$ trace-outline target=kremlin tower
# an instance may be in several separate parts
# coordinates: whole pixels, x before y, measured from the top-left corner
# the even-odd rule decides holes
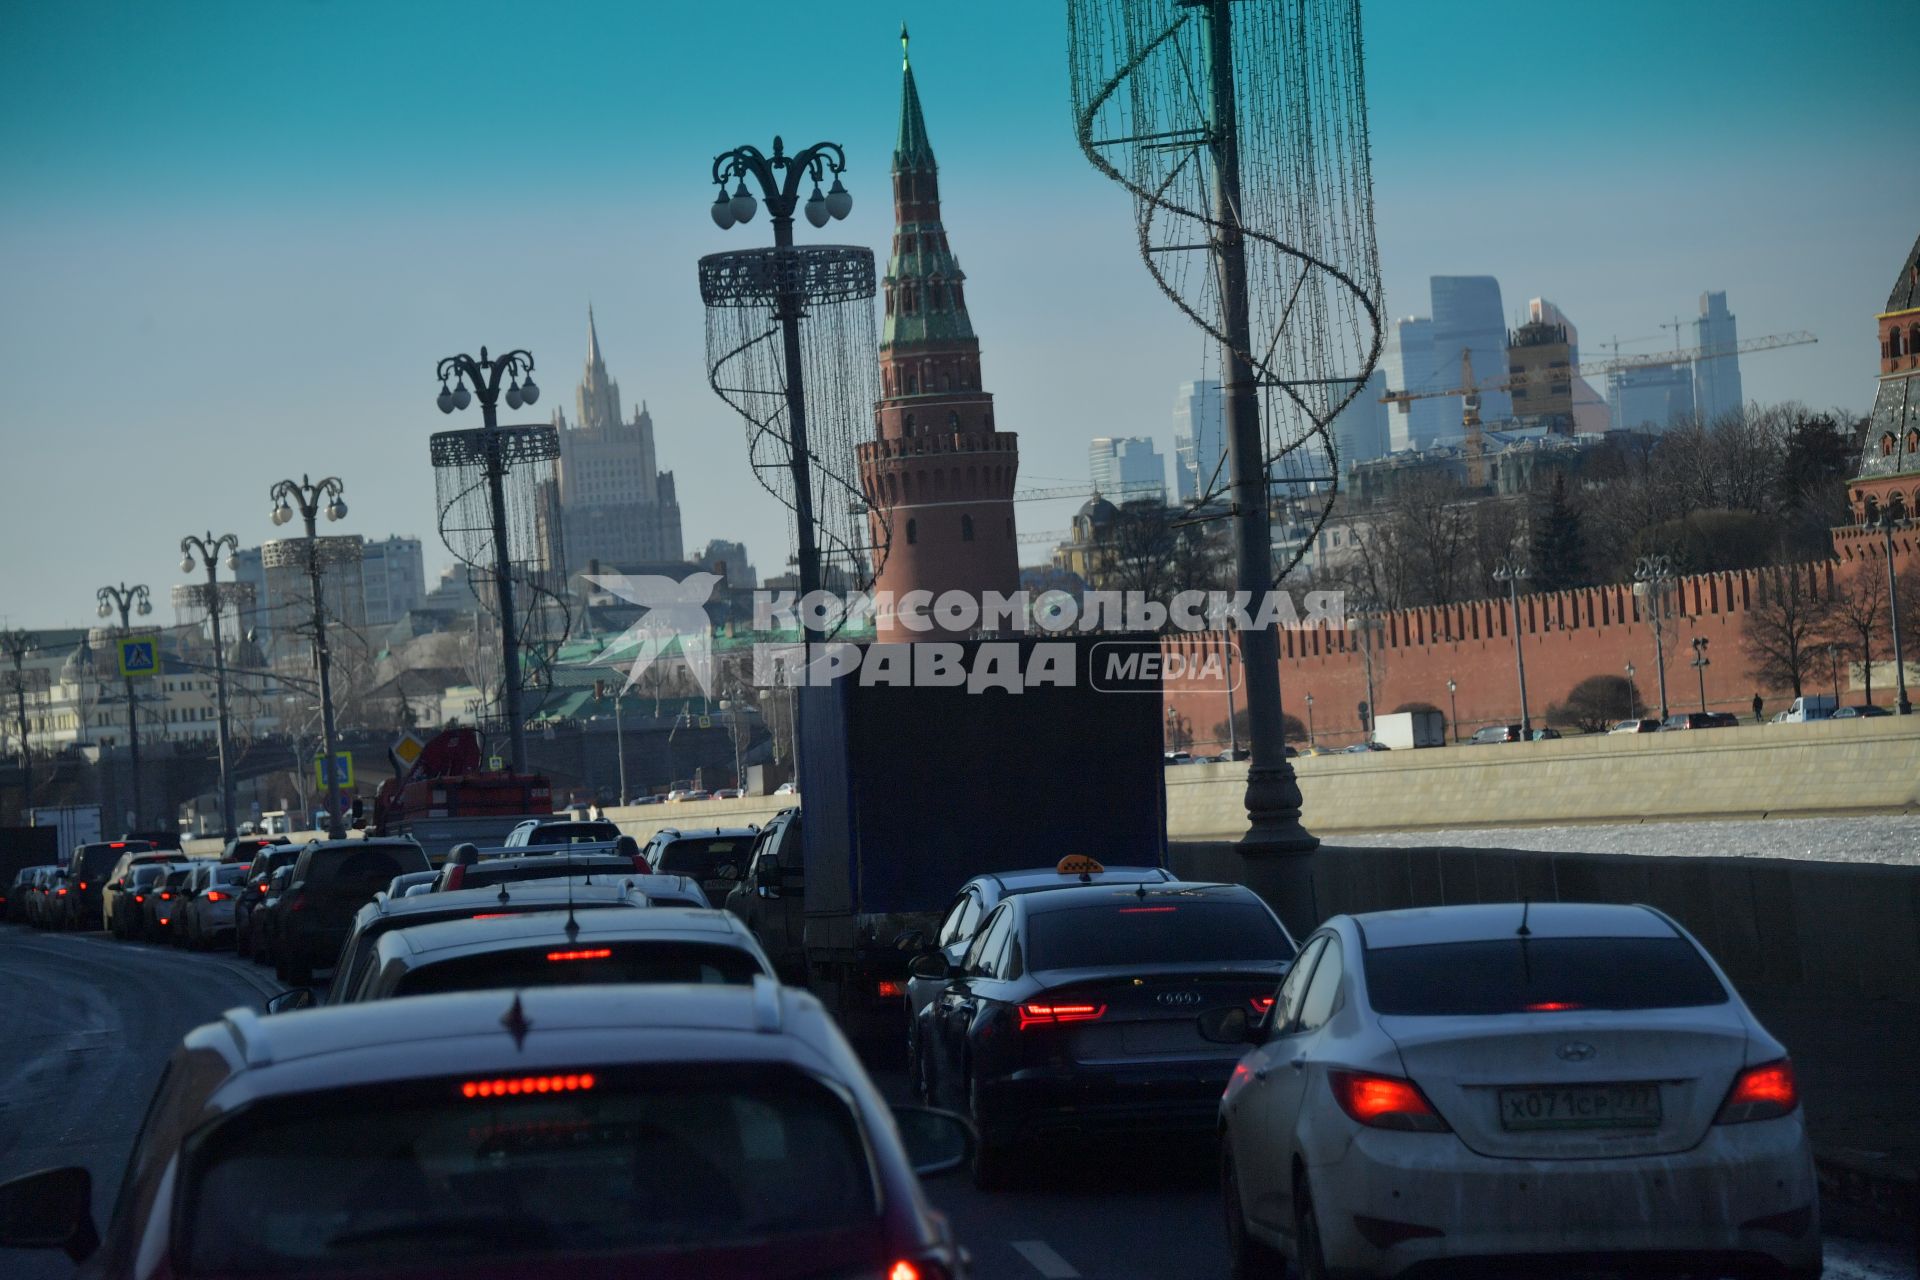
[[[1009,594],[1018,589],[1019,573],[1012,497],[1018,463],[1016,434],[995,430],[992,396],[983,389],[979,350],[964,301],[964,275],[950,249],[940,213],[937,170],[910,64],[905,57],[907,34],[903,25],[903,96],[899,136],[891,167],[896,225],[884,286],[885,320],[879,352],[883,394],[876,410],[877,439],[858,446],[861,480],[871,508],[887,514],[892,534],[874,589],[899,601],[908,591],[964,592],[978,601],[987,591]],[[876,618],[879,640],[896,642],[952,637],[953,631],[904,629],[890,615]]]

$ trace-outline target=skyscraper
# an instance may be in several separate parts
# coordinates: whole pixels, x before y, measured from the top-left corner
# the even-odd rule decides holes
[[[1659,433],[1694,415],[1693,380],[1689,364],[1681,363],[1649,366],[1610,373],[1608,395],[1611,408],[1611,428],[1617,430],[1649,430]]]
[[[1226,488],[1228,477],[1223,460],[1225,456],[1224,413],[1220,383],[1216,380],[1203,380],[1182,384],[1176,397],[1174,412],[1175,463],[1177,494],[1181,502],[1193,502],[1205,494],[1218,493]]]
[[[1435,367],[1452,380],[1439,385],[1456,386],[1463,350],[1470,350],[1477,383],[1504,378],[1507,331],[1498,280],[1490,276],[1431,276],[1432,338]],[[1489,390],[1481,393],[1480,416],[1483,422],[1496,423],[1512,416],[1512,403],[1508,392]],[[1459,398],[1436,400],[1444,409],[1451,431],[1449,442],[1457,441],[1461,433],[1463,406]]]
[[[1089,450],[1091,480],[1095,489],[1116,503],[1142,499],[1165,500],[1166,485],[1164,460],[1148,437],[1098,437],[1091,442]]]
[[[1737,354],[1696,359],[1693,368],[1693,399],[1695,411],[1704,422],[1711,423],[1723,417],[1740,413],[1745,407]],[[1694,322],[1694,345],[1705,351],[1732,350],[1738,341],[1736,319],[1728,310],[1724,291],[1709,291],[1700,296],[1700,318]]]
[[[678,562],[683,558],[681,522],[672,472],[657,471],[653,422],[643,403],[630,420],[622,422],[619,386],[608,374],[598,342],[593,315],[589,307],[589,344],[583,377],[576,394],[577,420],[570,425],[558,408],[553,417],[561,448],[556,480],[565,561],[579,571],[595,560],[605,566],[626,568],[649,563]]]
[[[1334,419],[1331,426],[1337,452],[1340,471],[1343,475],[1355,464],[1384,456],[1389,448],[1390,407],[1382,402],[1388,386],[1386,373],[1376,366],[1358,393]]]
[[[1424,391],[1454,385],[1458,362],[1451,377],[1436,367],[1432,335],[1433,323],[1429,318],[1408,316],[1391,323],[1381,363],[1390,389],[1397,391]],[[1423,399],[1391,406],[1389,421],[1388,449],[1394,452],[1429,448],[1438,443],[1458,439],[1460,424],[1458,401]],[[1450,420],[1447,405],[1454,405]]]
[[[1572,410],[1575,433],[1603,434],[1609,429],[1611,415],[1607,400],[1587,379],[1575,376],[1572,380]],[[1560,326],[1565,330],[1571,364],[1577,367],[1581,360],[1578,329],[1559,307],[1544,298],[1534,298],[1529,302],[1529,317],[1531,322]],[[1516,400],[1515,413],[1521,415],[1522,409]]]
[[[890,522],[890,540],[874,586],[898,601],[911,591],[962,592],[979,601],[989,592],[1011,594],[1019,583],[1018,548],[1012,495],[1018,466],[1017,435],[995,429],[993,396],[983,388],[980,354],[963,293],[964,274],[950,248],[941,215],[938,174],[913,73],[905,54],[906,32],[903,26],[902,106],[892,177],[896,230],[884,280],[884,328],[879,353],[883,397],[877,407],[877,438],[858,445],[862,484],[875,521],[874,542],[880,543],[882,512]],[[912,641],[936,636],[903,628],[883,610],[876,614],[876,630],[881,640]]]
[[[426,593],[422,542],[416,537],[392,536],[382,540],[366,542],[363,547],[360,569],[367,625],[376,627],[391,624],[419,605]]]

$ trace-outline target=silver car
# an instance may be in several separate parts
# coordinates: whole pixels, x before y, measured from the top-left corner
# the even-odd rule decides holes
[[[219,863],[207,862],[196,866],[186,886],[186,903],[178,912],[176,924],[178,934],[190,950],[202,950],[233,942],[235,928],[235,901],[246,880],[249,867],[248,863]]]
[[[1277,1269],[1276,1254],[1291,1255],[1306,1276],[1394,1277],[1425,1264],[1492,1270],[1503,1263],[1553,1275],[1575,1254],[1594,1267],[1633,1273],[1655,1255],[1706,1275],[1766,1268],[1805,1278],[1821,1274],[1819,1208],[1813,1161],[1787,1050],[1762,1027],[1700,944],[1664,913],[1636,906],[1517,902],[1334,916],[1309,938],[1266,1015],[1226,1007],[1201,1014],[1202,1034],[1251,1043],[1221,1098],[1223,1198],[1237,1275]]]

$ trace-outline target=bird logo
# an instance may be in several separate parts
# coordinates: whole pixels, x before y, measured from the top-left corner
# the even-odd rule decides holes
[[[703,694],[711,695],[712,660],[711,629],[706,607],[721,576],[698,571],[678,580],[659,575],[588,574],[587,580],[627,602],[648,610],[603,651],[599,658],[620,669],[619,656],[633,653],[622,692],[629,691],[671,644],[677,642],[686,665]]]

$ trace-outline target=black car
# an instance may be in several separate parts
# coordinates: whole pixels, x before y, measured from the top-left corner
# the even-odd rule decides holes
[[[165,875],[148,887],[140,904],[142,936],[148,942],[166,943],[175,941],[175,927],[187,900],[187,883],[193,872],[193,865],[182,862],[163,864]]]
[[[75,847],[65,865],[71,891],[54,927],[91,929],[103,927],[103,899],[104,887],[120,860],[127,855],[155,849],[151,842],[136,840],[119,840],[86,843]]]
[[[923,1079],[917,1082],[932,1104],[968,1111],[978,1131],[974,1176],[983,1189],[1002,1183],[1026,1140],[1051,1134],[1137,1130],[1210,1132],[1217,1122],[1218,1102],[1240,1053],[1202,1038],[1196,1016],[1208,1008],[1241,1005],[1256,1013],[1268,1006],[1297,949],[1275,914],[1245,886],[1177,883],[1069,888],[1007,898],[993,911],[958,966],[936,951],[912,962],[917,977],[946,976],[946,985],[918,1015]]]
[[[127,873],[116,892],[117,909],[112,913],[109,928],[114,937],[124,941],[146,937],[145,908],[148,894],[156,891],[169,872],[168,863],[149,862],[135,865]]]
[[[220,858],[221,863],[252,863],[262,850],[274,847],[290,847],[291,843],[286,836],[244,836],[228,841]]]
[[[710,901],[721,903],[745,874],[758,834],[757,827],[687,830],[665,828],[656,833],[646,847],[643,855],[656,873],[684,875],[699,881]]]
[[[305,846],[295,861],[276,919],[274,961],[278,977],[297,986],[311,983],[315,967],[331,963],[339,953],[351,929],[356,912],[398,875],[431,869],[425,851],[412,840],[351,839],[336,841],[315,841]]]
[[[299,856],[300,848],[287,844],[272,844],[259,849],[254,856],[245,881],[235,900],[236,955],[264,960],[266,954],[257,946],[261,931],[254,915],[264,903],[273,873],[284,867],[290,867]]]

